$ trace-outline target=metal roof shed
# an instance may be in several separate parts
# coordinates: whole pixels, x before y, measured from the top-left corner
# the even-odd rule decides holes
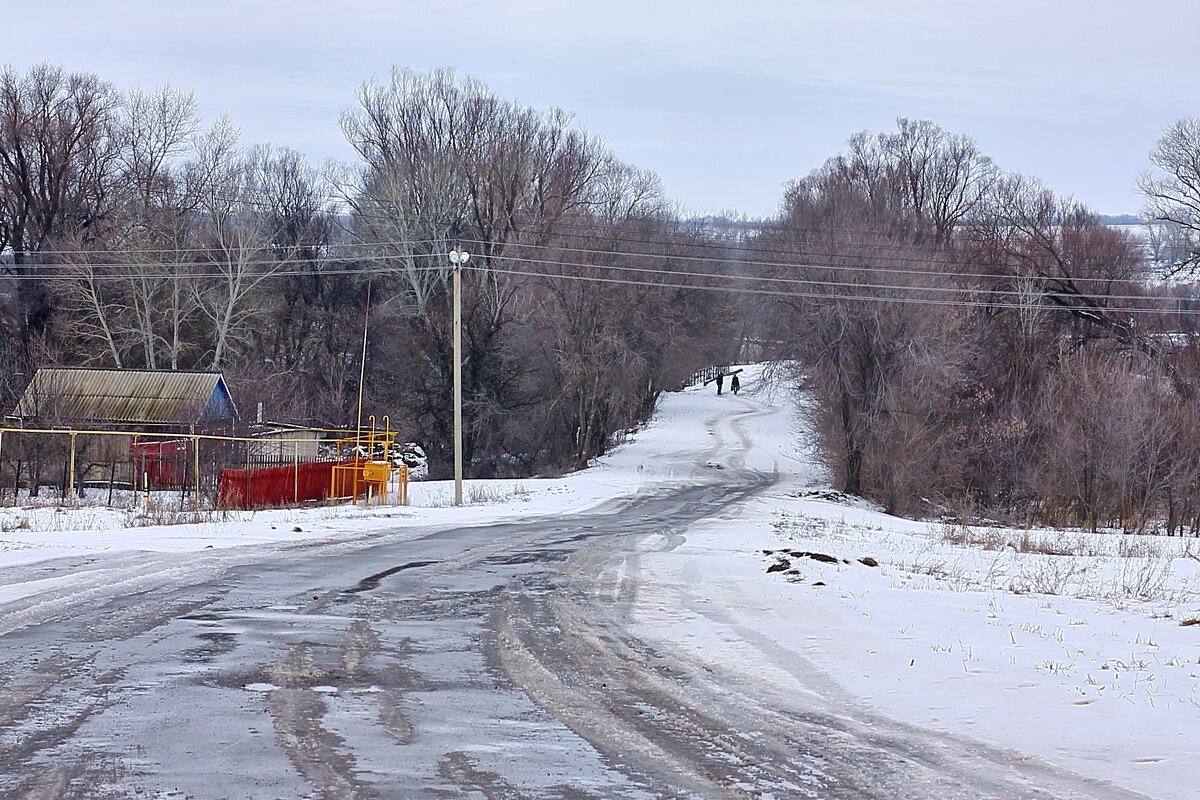
[[[43,368],[38,370],[19,401],[12,415],[26,420],[38,420],[48,423],[82,422],[177,428],[214,425],[235,420],[238,413],[221,373],[136,370]]]

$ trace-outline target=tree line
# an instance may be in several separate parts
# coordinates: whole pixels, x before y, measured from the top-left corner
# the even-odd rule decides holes
[[[580,467],[650,415],[659,396],[702,367],[762,356],[787,364],[816,413],[822,458],[843,489],[908,514],[961,513],[1041,523],[1196,531],[1200,526],[1200,439],[1195,435],[1200,367],[1193,272],[1200,264],[1200,123],[1184,119],[1166,130],[1140,183],[1153,223],[1136,236],[1105,224],[1093,211],[1025,176],[1004,172],[969,138],[925,121],[898,119],[896,130],[852,136],[844,152],[785,187],[775,219],[726,225],[686,219],[668,203],[656,175],[623,162],[561,110],[542,111],[494,96],[483,83],[448,72],[394,69],[386,79],[364,83],[340,120],[355,161],[317,166],[288,148],[243,145],[228,118],[202,125],[192,94],[174,88],[122,91],[96,76],[44,65],[0,74],[0,401],[10,406],[38,365],[223,370],[243,410],[263,403],[268,417],[330,426],[354,424],[360,388],[365,408],[428,448],[434,477],[448,473],[451,420],[450,249],[457,244],[472,254],[463,276],[465,456],[473,476],[543,473]]]
[[[874,498],[890,509],[910,514],[959,513],[1021,522],[1144,530],[1161,524],[1170,533],[1200,530],[1200,439],[1197,435],[1200,364],[1194,283],[1200,215],[1200,125],[1187,119],[1170,127],[1151,155],[1155,169],[1141,178],[1152,223],[1138,235],[1103,224],[1093,211],[1028,177],[1004,172],[966,136],[949,133],[930,122],[900,119],[894,132],[856,134],[844,152],[786,188],[778,221],[754,242],[757,253],[772,253],[770,273],[799,281],[790,293],[760,311],[761,337],[774,358],[790,359],[796,378],[815,400],[824,460],[845,491]]]
[[[395,68],[386,80],[365,83],[340,122],[358,161],[317,167],[291,149],[241,145],[236,127],[224,117],[202,127],[192,94],[173,88],[123,92],[97,77],[44,65],[0,74],[0,372],[0,400],[10,407],[36,367],[49,364],[127,368],[223,370],[242,409],[263,403],[270,418],[332,426],[354,424],[361,383],[365,409],[427,447],[435,476],[448,470],[451,421],[450,249],[457,244],[472,254],[463,282],[465,460],[474,476],[574,469],[610,446],[615,434],[646,419],[661,391],[676,388],[695,368],[730,358],[733,311],[708,302],[705,276],[672,274],[685,256],[708,243],[671,211],[656,175],[622,162],[560,110],[543,112],[495,97],[483,84],[445,70],[420,73]],[[656,273],[614,283],[608,271],[638,239],[653,242]]]

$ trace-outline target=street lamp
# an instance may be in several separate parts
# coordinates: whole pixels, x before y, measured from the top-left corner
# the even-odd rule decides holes
[[[463,474],[462,453],[461,341],[461,269],[469,260],[469,253],[456,246],[448,255],[453,266],[453,360],[454,456],[455,506],[462,506],[462,478]]]

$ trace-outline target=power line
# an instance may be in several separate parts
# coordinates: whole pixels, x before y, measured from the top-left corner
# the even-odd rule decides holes
[[[659,238],[644,238],[600,233],[590,226],[573,225],[563,220],[557,220],[551,229],[559,233],[573,230],[586,232],[574,234],[583,238],[661,246],[685,247],[784,256],[795,256],[803,258],[838,257],[833,251],[848,246],[835,244],[828,248],[822,248],[816,244],[805,250],[753,247],[742,244],[711,242],[682,242],[663,233]],[[857,241],[851,245],[857,258],[862,258],[862,250],[881,250],[888,254],[880,259],[889,262],[936,264],[959,267],[964,264],[963,259],[950,257],[943,251],[932,251],[917,243],[892,241],[876,242]],[[809,233],[827,234],[831,232],[861,236],[864,232],[879,235],[888,235],[876,229],[861,230],[842,228],[789,228],[779,229],[787,234],[797,230]],[[1062,276],[1062,281],[1120,283],[1141,284],[1140,279],[1079,276]],[[966,277],[995,278],[995,274],[948,272],[932,270],[907,270],[907,272]],[[759,260],[743,261],[723,256],[712,260],[743,264],[777,266],[789,266],[790,262],[763,261]],[[444,225],[448,223],[421,216],[395,214],[383,219],[397,218],[420,223]],[[959,231],[955,236],[956,241],[965,241],[983,245],[995,245],[996,241],[989,238],[972,238]],[[553,248],[553,245],[538,245],[509,241],[504,246]],[[494,243],[487,240],[459,237],[458,241],[471,241],[485,245]],[[914,256],[901,256],[897,250],[923,251]],[[649,257],[663,257],[662,253],[640,253]],[[884,271],[879,267],[865,267],[859,269]],[[1041,253],[1035,252],[1025,256],[1030,258]],[[1019,258],[1016,253],[1007,253],[1014,258]],[[1016,223],[1009,223],[1009,228],[1016,227]],[[381,218],[365,214],[369,218]]]
[[[644,268],[606,264],[591,264],[543,259],[502,256],[491,256],[492,260],[509,261],[547,266],[573,266],[634,273],[668,275],[674,277],[698,277],[722,280],[740,280],[795,285],[822,286],[852,288],[961,294],[965,293],[1010,296],[1017,293],[1012,290],[982,288],[881,284],[766,276],[754,276],[675,270]],[[1154,302],[1163,299],[1175,299],[1141,295],[1104,295],[1046,290],[1041,290],[1036,293],[1080,299],[1138,301]],[[803,268],[820,268],[815,265],[792,265]]]
[[[343,275],[374,275],[392,273],[449,271],[449,265],[393,268],[389,266],[329,268],[327,258],[293,258],[285,261],[269,260],[239,260],[230,271],[195,271],[147,273],[138,270],[210,266],[212,262],[68,263],[36,266],[43,268],[57,268],[64,271],[53,275],[39,275],[28,272],[11,275],[12,280],[109,281],[227,278],[231,272],[252,267],[282,267],[301,264],[317,264],[322,266],[317,272],[280,268],[261,273],[258,277],[303,277]],[[729,282],[762,282],[786,285],[912,292],[1011,296],[1016,292],[1006,289],[886,284],[678,270],[498,255],[490,255],[488,260],[573,268],[596,269],[683,278],[700,278]],[[1059,291],[1043,288],[1037,294],[1081,300],[1140,302],[1148,303],[1179,302],[1180,298],[1166,296],[1101,294]],[[931,273],[923,271],[879,270],[883,273],[958,278],[971,276],[959,273]],[[780,263],[788,268],[863,271],[853,267],[832,268],[824,265]],[[358,261],[388,262],[396,259],[394,255],[358,255],[352,257]],[[420,260],[440,259],[440,254],[416,253],[408,257]],[[378,247],[427,242],[422,239],[411,242],[376,243]],[[671,259],[708,262],[706,258],[665,257]],[[627,257],[632,254],[599,251],[582,251]],[[1156,309],[1136,308],[1139,313],[1149,313]],[[993,280],[1011,277],[991,275],[985,277]],[[734,290],[734,286],[708,288]],[[634,255],[664,258],[647,253]],[[545,274],[508,271],[512,274]],[[1126,310],[1108,306],[1109,311]],[[1084,311],[1083,307],[1073,306],[1076,311]],[[1034,307],[1019,304],[1011,307]],[[578,249],[564,248],[571,253]]]
[[[566,274],[550,274],[525,270],[471,266],[464,268],[472,271],[555,279],[657,288],[694,290],[788,298],[807,298],[823,300],[840,300],[947,306],[953,307],[1072,312],[1099,316],[1103,313],[1188,315],[1200,314],[1200,309],[1158,309],[1127,307],[1088,307],[1047,305],[1035,303],[1014,303],[990,301],[947,300],[930,298],[915,298],[900,296],[858,295],[776,290],[646,281]],[[971,290],[963,289],[962,294],[972,294]],[[865,284],[862,288],[875,288]]]
[[[91,274],[20,275],[0,276],[0,281],[7,279],[18,281],[44,280],[54,282],[119,281],[194,279],[210,278],[215,279],[228,278],[232,272],[206,272],[186,271],[182,272],[160,272],[123,274],[110,272]],[[449,267],[433,266],[396,268],[385,266],[370,267],[351,267],[336,269],[321,269],[317,271],[283,269],[251,274],[256,278],[299,277],[314,277],[344,275],[369,275],[400,274],[412,272],[430,272],[449,271]],[[175,264],[139,265],[119,264],[87,265],[87,266],[125,270],[139,266],[151,266],[157,268],[180,266]],[[243,266],[258,264],[279,264],[285,262],[242,262]]]
[[[26,251],[28,255],[36,257],[49,255],[60,256],[102,256],[106,254],[127,256],[133,254],[211,254],[222,249],[218,244],[204,247],[176,248],[133,248],[54,250],[47,249],[34,251]],[[269,244],[253,248],[264,251],[281,251],[287,249],[311,249],[322,250],[334,248],[367,248],[404,245],[441,244],[441,240],[429,239],[397,239],[380,242],[331,242],[318,245],[300,245],[294,248],[284,248]],[[44,266],[36,264],[16,264],[0,265],[18,268]],[[163,262],[167,263],[192,263],[190,262]],[[318,260],[312,257],[304,260]]]
[[[889,267],[798,263],[790,261],[734,260],[727,256],[715,257],[630,251],[617,251],[526,243],[514,241],[502,243],[505,248],[552,250],[571,253],[719,264],[731,264],[744,269],[739,273],[709,273],[668,270],[663,272],[691,277],[705,277],[718,280],[744,280],[785,283],[800,285],[856,287],[865,285],[847,281],[819,280],[745,274],[744,268],[748,267],[913,276],[925,278],[974,279],[991,281],[1024,278],[1054,282],[1145,285],[1134,279],[1037,275],[1029,276]],[[12,265],[8,271],[57,268],[75,272],[119,269],[176,268],[198,262],[172,262]],[[363,249],[444,244],[444,239],[413,239],[384,242],[341,242],[322,245],[322,249]],[[640,268],[527,258],[522,259],[483,252],[481,256],[492,259],[654,273],[658,271]],[[1119,295],[1042,289],[1045,294],[1106,301],[1118,300],[1151,302],[1161,299],[1139,295]],[[915,257],[900,256],[893,248],[886,262],[961,265],[962,261],[932,258],[927,254]],[[290,258],[282,262],[275,260],[239,261],[239,266],[275,266],[279,264],[325,263],[326,258]],[[584,237],[624,243],[653,243],[657,240],[636,239],[623,235],[604,235],[589,227]],[[956,292],[956,288],[899,286],[887,284],[864,284],[869,288],[939,292]],[[391,271],[387,269],[322,269],[318,272],[325,275],[372,274]],[[724,245],[712,243],[681,242],[663,239],[657,241],[671,246],[731,249]],[[149,253],[213,253],[215,248],[189,248],[139,251]],[[779,251],[788,255],[805,258],[831,256],[825,252]],[[351,258],[359,260],[390,260],[395,256],[351,254]],[[307,275],[311,273],[276,268],[272,273],[281,277]],[[733,250],[753,255],[777,251],[742,247]],[[1011,294],[1009,290],[976,288],[974,292],[1001,295]],[[204,273],[188,272],[191,277],[225,277],[226,272]],[[408,253],[408,258],[437,258],[437,253]],[[495,243],[480,239],[458,239],[486,247]],[[63,254],[92,254],[88,251],[41,251],[43,255],[57,252]],[[11,277],[38,279],[46,276],[17,273]],[[855,248],[887,246],[882,244],[856,243]],[[560,221],[554,227],[568,230],[572,227]],[[109,279],[104,274],[85,276],[96,279]],[[375,217],[390,221],[402,215]],[[249,198],[239,198],[238,202],[253,203]],[[138,278],[149,279],[157,276],[141,274]],[[863,256],[861,252],[854,256],[861,262]],[[422,217],[406,217],[412,221]]]
[[[594,227],[558,219],[551,228],[557,232],[582,231],[571,235],[592,239],[659,246],[667,246],[740,252],[755,255],[762,254],[810,259],[826,257],[839,257],[831,251],[835,248],[821,248],[815,245],[806,250],[753,247],[715,242],[682,242],[666,233],[657,238],[636,238],[624,233],[618,236],[597,232]],[[964,260],[926,252],[913,256],[899,255],[898,249],[917,251],[923,249],[919,244],[890,242],[853,242],[855,258],[863,260],[863,250],[884,250],[888,255],[882,261],[925,265],[964,266]],[[989,273],[965,273],[957,271],[923,270],[906,270],[876,266],[841,267],[809,264],[809,269],[840,270],[990,279],[1006,276]],[[432,217],[395,212],[388,214],[372,214],[357,209],[349,216],[393,222],[400,220],[449,228],[457,227],[461,220],[439,220]],[[777,220],[759,227],[773,227],[784,233],[846,234],[860,236],[864,234],[889,235],[880,228],[855,229],[849,228],[782,226]],[[1136,279],[1079,276],[1045,277],[1049,279],[1085,283],[1142,285],[1144,281]],[[786,261],[736,260],[724,256],[710,260],[754,266],[787,267],[795,265]],[[228,202],[275,209],[276,205],[267,201],[245,196],[234,197],[210,195]],[[993,240],[972,238],[960,230],[955,236],[956,240],[993,245]],[[507,247],[554,247],[510,241],[502,244]],[[484,245],[496,244],[487,240],[458,237],[458,241],[469,241]],[[622,255],[642,257],[664,257],[658,253],[631,253]],[[438,244],[456,237],[422,240],[430,244]],[[671,256],[675,258],[703,260],[703,256]],[[355,247],[358,243],[340,243],[328,246]],[[335,212],[325,209],[318,213],[335,216]],[[680,227],[686,231],[688,222],[679,222]]]
[[[847,258],[836,251],[852,248],[853,258],[865,261],[863,251],[883,251],[887,255],[869,256],[884,262],[960,267],[971,261],[955,257],[942,251],[932,251],[916,243],[891,242],[855,242],[851,245],[834,244],[824,248],[815,243],[806,249],[763,248],[731,243],[682,241],[664,234],[656,238],[643,238],[598,232],[591,226],[575,225],[559,220],[551,228],[557,233],[580,231],[585,232],[564,235],[590,239],[655,246],[722,250],[724,255],[717,257],[670,255],[659,253],[628,251],[619,254],[629,256],[702,260],[741,265],[779,267],[795,266],[793,261],[770,261],[752,258],[760,254],[807,259],[832,258]],[[992,273],[965,273],[958,270],[906,270],[875,266],[855,267],[817,266],[809,264],[810,268],[825,269],[848,269],[854,271],[872,271],[990,279],[1007,276]],[[1105,284],[1120,283],[1140,285],[1145,282],[1140,279],[1064,275],[1056,280]],[[507,241],[502,246],[552,249],[557,246]],[[446,224],[429,218],[415,216],[395,215],[407,221],[430,224]],[[827,233],[832,230],[861,235],[863,231],[812,228],[803,230],[814,233]],[[458,241],[472,242],[486,246],[498,243],[484,239],[457,237]],[[960,232],[957,241],[973,241],[978,244],[996,244],[991,240],[965,238]],[[730,258],[729,252],[750,254],[750,260]],[[606,250],[575,248],[578,252],[611,253]],[[1034,252],[1024,257],[1031,258],[1044,253]],[[900,255],[905,251],[917,252],[917,255]],[[1007,253],[1011,258],[1020,259],[1019,254]]]
[[[1023,278],[1064,283],[1089,283],[1146,285],[1133,279],[1059,277],[1044,275],[1020,275],[892,268],[887,267],[798,263],[790,261],[731,261],[725,258],[631,251],[617,251],[515,242],[506,242],[505,247],[621,257],[631,259],[642,258],[660,260],[790,269],[909,276],[928,278],[973,279],[993,281]],[[214,262],[211,258],[206,261],[74,262],[6,265],[11,277],[37,279],[51,276],[32,275],[30,271],[56,268],[70,271],[116,269],[174,268]],[[370,250],[436,244],[443,244],[440,240],[414,239],[379,242],[356,242],[332,243],[321,248],[356,249]],[[723,279],[745,278],[752,280],[838,285],[837,281],[818,281],[786,277],[753,275],[745,272],[727,273],[670,271],[674,273]],[[269,266],[283,264],[323,264],[338,256],[318,257],[287,256],[284,260],[266,259],[238,262],[243,266]],[[111,255],[126,255],[134,253],[168,253],[221,254],[217,248],[109,250]],[[500,260],[522,260],[531,263],[553,263],[616,269],[638,269],[584,262],[553,261],[479,253],[486,258]],[[1142,295],[1121,295],[1072,291],[1070,296],[1102,300],[1133,300],[1150,299]],[[352,253],[345,257],[357,260],[390,260],[400,257],[393,254],[373,255]],[[64,254],[101,255],[106,251],[68,251],[43,251],[39,254],[59,253]],[[437,258],[441,254],[409,252],[407,258]],[[459,241],[487,246],[486,240],[464,238]],[[322,274],[350,274],[352,270],[322,270]],[[1008,290],[979,288],[980,292],[1007,294]],[[302,274],[280,269],[277,274],[288,275]],[[272,247],[262,247],[262,252],[270,252]]]
[[[636,258],[653,258],[662,260],[710,263],[731,263],[736,266],[762,266],[783,269],[799,269],[841,272],[858,272],[916,276],[935,278],[972,278],[986,280],[1028,279],[1067,282],[1103,282],[1111,284],[1146,285],[1143,281],[1131,279],[1058,277],[1043,275],[1015,275],[998,272],[988,273],[973,273],[953,271],[913,270],[908,269],[803,263],[779,261],[775,262],[759,261],[748,262],[700,256],[672,255],[601,250],[561,246],[512,243],[515,248],[534,249]],[[758,280],[793,280],[784,278],[747,275],[743,273],[696,273],[717,277],[740,275]],[[1115,295],[1079,293],[1075,296],[1087,296],[1112,299]],[[482,243],[481,240],[460,239],[465,242]],[[494,259],[513,258],[504,256],[485,256]],[[1142,299],[1141,294],[1126,299]],[[854,256],[839,256],[839,258],[854,258]],[[518,259],[534,262],[538,259]]]

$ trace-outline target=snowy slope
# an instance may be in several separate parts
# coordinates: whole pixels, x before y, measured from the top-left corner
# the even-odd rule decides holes
[[[1200,626],[1180,626],[1182,620],[1200,617],[1200,547],[1181,539],[964,528],[896,519],[859,502],[840,502],[803,449],[812,439],[803,418],[752,380],[741,398],[709,397],[710,404],[750,413],[743,422],[751,447],[742,457],[749,466],[777,468],[782,478],[773,491],[688,531],[686,545],[667,552],[649,546],[643,555],[639,599],[640,635],[687,658],[748,676],[796,697],[817,691],[852,715],[854,708],[1043,758],[1062,767],[1160,798],[1196,798],[1193,752],[1200,733]],[[831,565],[796,552],[837,557]],[[876,568],[858,562],[863,556],[876,560]]]

